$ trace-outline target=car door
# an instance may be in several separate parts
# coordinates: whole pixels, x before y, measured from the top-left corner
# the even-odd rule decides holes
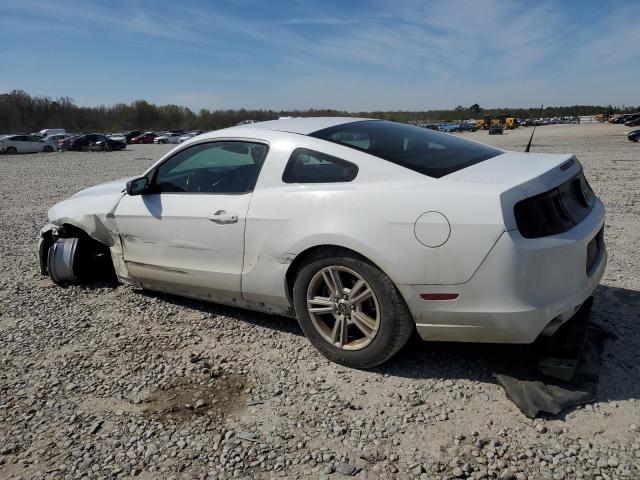
[[[27,136],[27,140],[25,143],[29,153],[41,152],[44,148],[44,143],[40,138],[32,136]]]
[[[22,135],[17,135],[10,138],[10,144],[9,141],[7,147],[14,147],[18,153],[28,153],[28,146],[26,140],[27,137]]]
[[[240,296],[243,261],[245,221],[253,189],[268,150],[267,145],[259,142],[229,141],[203,142],[180,150],[148,174],[149,186],[143,195],[125,195],[117,207],[115,216],[123,246],[123,256],[130,277],[147,287],[187,295],[214,299]]]

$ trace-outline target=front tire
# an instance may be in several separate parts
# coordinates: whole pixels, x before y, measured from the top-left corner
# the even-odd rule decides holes
[[[17,154],[17,149],[14,147],[9,147],[6,149],[6,153],[9,154],[14,155],[12,154]]]
[[[385,362],[400,350],[410,337],[414,329],[414,322],[402,297],[389,277],[365,259],[353,254],[340,255],[339,251],[329,252],[323,251],[308,260],[301,268],[297,274],[293,290],[294,305],[300,325],[306,337],[325,357],[337,363],[354,368],[372,368]]]
[[[43,150],[44,152],[49,153],[53,152],[53,147],[49,145],[46,145]]]

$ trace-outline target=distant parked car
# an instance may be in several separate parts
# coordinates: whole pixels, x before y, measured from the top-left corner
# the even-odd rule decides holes
[[[178,131],[170,131],[172,132],[167,132],[163,135],[156,137],[153,141],[154,144],[169,144],[167,143],[175,144],[179,144],[180,137],[184,135],[184,132]]]
[[[62,134],[66,133],[66,129],[56,128],[50,128],[48,129],[44,129],[40,131],[39,131],[38,135],[43,138],[56,134]]]
[[[502,126],[497,124],[494,124],[490,126],[489,131],[488,130],[489,135],[494,135],[498,134],[501,135],[503,134],[503,130]]]
[[[640,129],[636,129],[638,130],[634,130],[627,133],[629,142],[630,141],[637,142],[640,140]]]
[[[133,131],[128,131],[123,133],[126,139],[126,143],[131,143],[132,139],[142,134],[142,132],[140,131],[135,130]]]
[[[43,139],[36,136],[28,135],[7,135],[7,136],[0,138],[0,153],[12,154],[21,153],[52,152],[54,151],[54,146],[44,141]]]
[[[68,133],[61,133],[57,134],[53,134],[48,136],[42,139],[45,141],[45,142],[51,144],[54,150],[58,150],[59,148],[60,141],[61,141],[72,136],[74,136],[74,134]]]
[[[443,124],[439,126],[439,131],[447,133],[459,132],[460,130],[460,125],[458,124],[448,123],[450,124]]]
[[[90,151],[105,151],[122,150],[126,148],[126,142],[122,141],[115,140],[110,137],[106,137],[102,139],[90,144]]]
[[[477,131],[477,128],[475,124],[467,123],[468,122],[464,122],[458,125],[459,129],[460,132],[469,131],[473,132]]]
[[[124,143],[126,145],[127,142],[126,137],[124,134],[118,133],[114,133],[106,136],[108,137],[106,138],[120,142]]]
[[[200,130],[196,130],[198,131],[194,131],[188,132],[180,137],[178,143],[182,143],[196,136],[201,134],[203,132]],[[249,122],[252,123],[254,122]],[[249,123],[244,123],[247,124]]]
[[[640,115],[630,119],[623,124],[626,126],[636,126],[640,125]]]
[[[107,137],[103,134],[97,134],[84,134],[73,137],[68,138],[63,140],[60,144],[60,149],[63,150],[82,151],[86,151],[90,150],[91,144],[101,141],[105,140]]]
[[[154,140],[157,136],[157,134],[153,132],[146,132],[144,133],[131,139],[130,143],[135,144],[150,144],[154,143]]]

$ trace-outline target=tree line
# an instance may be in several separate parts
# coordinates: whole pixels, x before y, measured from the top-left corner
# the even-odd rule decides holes
[[[46,128],[63,128],[72,132],[114,132],[130,130],[164,130],[168,129],[185,130],[213,130],[234,125],[244,120],[261,121],[275,119],[281,116],[353,116],[384,119],[400,122],[433,122],[457,120],[504,114],[521,118],[593,115],[599,113],[629,113],[640,111],[640,107],[623,107],[584,105],[539,108],[483,108],[476,104],[466,107],[460,106],[450,110],[350,112],[330,109],[316,109],[285,111],[258,109],[254,110],[242,109],[212,110],[202,109],[197,113],[185,107],[171,104],[158,106],[143,100],[137,100],[129,104],[120,103],[110,106],[89,107],[76,105],[70,97],[53,98],[31,95],[23,91],[16,90],[0,94],[0,133],[30,133]]]

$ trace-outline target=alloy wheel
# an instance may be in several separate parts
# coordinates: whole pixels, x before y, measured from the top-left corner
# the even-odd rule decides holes
[[[378,299],[368,282],[359,274],[350,268],[335,265],[322,268],[312,277],[307,290],[307,307],[312,323],[316,329],[325,340],[336,347],[346,350],[358,350],[366,347],[372,342],[379,330],[381,317]]]

